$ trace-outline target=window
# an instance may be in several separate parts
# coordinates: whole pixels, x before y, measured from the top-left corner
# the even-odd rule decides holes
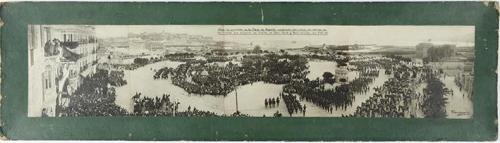
[[[46,87],[45,89],[46,83],[45,85],[45,80],[46,79],[42,78],[42,85],[43,89],[41,90],[43,90],[42,95],[42,101],[45,101],[45,95]],[[42,75],[44,75],[43,73]]]
[[[45,27],[45,31],[46,29],[45,33],[46,35],[45,40],[51,40],[52,39],[50,29],[47,27]],[[45,42],[44,40],[43,42]]]
[[[51,73],[52,73],[50,69],[50,67],[46,67],[45,70],[42,75],[43,83],[43,88],[46,89],[52,88],[53,81],[51,80],[53,80],[51,76],[52,76]]]
[[[48,89],[48,79],[45,78],[45,89]]]
[[[52,88],[52,83],[51,72],[49,72],[48,75],[48,88]]]

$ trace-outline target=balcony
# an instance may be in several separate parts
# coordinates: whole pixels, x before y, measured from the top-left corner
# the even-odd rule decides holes
[[[66,42],[61,42],[61,45],[70,49],[74,49],[78,47],[80,43],[79,42],[65,41]]]

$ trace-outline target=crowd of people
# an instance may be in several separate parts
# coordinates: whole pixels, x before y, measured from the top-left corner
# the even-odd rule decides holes
[[[124,78],[124,74],[125,75],[123,70],[113,70],[109,72],[109,77],[110,85],[115,86],[122,86],[127,84],[127,82]]]
[[[197,117],[213,117],[220,116],[213,112],[200,110],[195,107],[188,106],[187,110],[181,111],[179,109],[180,102],[173,101],[168,94],[164,94],[160,97],[155,97],[151,98],[151,97],[142,96],[141,97],[142,93],[136,93],[132,98],[133,102],[133,106],[134,110],[132,115],[139,116],[174,116]]]
[[[297,96],[291,94],[285,93],[280,93],[280,96],[283,100],[287,108],[287,110],[290,116],[292,116],[292,114],[296,114],[300,112],[305,116],[306,111],[306,107],[305,105],[303,106],[301,105],[297,98]]]
[[[227,62],[231,60],[231,59],[225,56],[220,56],[206,55],[205,57],[208,63],[219,62]]]
[[[349,83],[349,91],[353,92],[354,93],[366,93],[369,89],[370,88],[369,86],[374,80],[374,78],[361,76],[362,77],[356,78]]]
[[[446,117],[447,114],[445,108],[446,100],[445,95],[452,95],[453,97],[453,92],[446,88],[444,84],[439,80],[436,74],[432,73],[428,73],[426,77],[427,86],[424,90],[423,99],[423,103],[419,104],[422,110],[425,117],[434,118],[442,118]]]
[[[352,106],[353,102],[355,99],[354,93],[366,93],[370,89],[369,85],[373,82],[375,78],[379,76],[379,70],[380,66],[376,63],[371,61],[371,59],[363,59],[362,61],[360,60],[354,62],[351,66],[356,67],[350,70],[356,70],[359,74],[359,77],[357,77],[351,81],[346,83],[337,84],[326,82],[326,76],[322,80],[318,78],[314,80],[305,79],[293,81],[283,87],[283,92],[288,93],[295,93],[299,96],[301,100],[305,100],[311,102],[325,110],[333,114],[333,110],[346,110],[348,106]],[[344,60],[334,60],[346,65],[350,58],[344,58]]]
[[[417,105],[429,117],[442,117],[444,102],[442,97],[430,95],[442,90],[427,87],[425,95],[415,92],[415,85],[424,80],[436,84],[439,79],[432,80],[431,76],[426,75],[426,71],[410,65],[411,59],[403,56],[387,56],[377,59],[354,58],[344,54],[313,55],[304,56],[281,54],[246,55],[242,56],[241,62],[235,63],[226,57],[220,58],[216,56],[206,55],[212,60],[204,60],[192,59],[193,55],[171,55],[158,58],[147,59],[146,64],[160,61],[165,59],[186,61],[175,68],[166,67],[156,70],[153,78],[158,80],[170,78],[173,84],[182,88],[190,94],[226,95],[234,91],[236,87],[260,81],[277,84],[285,84],[278,98],[265,98],[264,103],[266,108],[278,107],[281,99],[285,104],[289,115],[302,113],[305,117],[306,106],[301,104],[299,100],[309,102],[333,114],[333,110],[347,110],[356,98],[354,93],[368,93],[370,86],[380,74],[382,68],[391,77],[381,86],[373,88],[376,92],[358,107],[354,114],[341,116],[372,117],[411,117],[415,116],[412,106]],[[134,105],[134,115],[147,116],[202,116],[220,116],[212,112],[189,107],[187,111],[177,111],[179,103],[170,101],[169,94],[154,98],[142,97],[140,92],[133,97]],[[344,66],[348,64],[349,69],[357,72],[359,76],[348,82],[335,84],[334,75],[330,73],[330,82],[326,82],[327,78],[311,80],[305,77],[308,73],[307,58],[334,61]],[[107,83],[120,86],[127,83],[123,79],[123,71],[116,71],[109,74]],[[237,112],[233,116],[247,116]],[[274,116],[282,116],[278,111]],[[139,66],[144,63],[134,63]],[[115,95],[110,89],[109,93]],[[119,108],[116,112],[120,113]],[[111,114],[106,112],[102,114]]]
[[[379,76],[379,65],[373,62],[371,62],[372,59],[366,59],[362,61],[350,62],[351,65],[355,65],[356,69],[356,70],[359,74],[359,76],[348,83],[349,91],[349,92],[354,93],[366,93],[368,92],[370,88],[370,84]],[[355,99],[355,96],[352,96],[353,100]],[[352,106],[352,103],[349,105]]]
[[[305,78],[308,73],[309,73],[307,64],[308,62],[306,58],[296,55],[281,55],[269,54],[266,58],[262,65],[263,69],[263,76],[262,80],[265,82],[277,84],[284,84],[288,83],[293,79],[300,79]],[[254,66],[260,66],[259,64]]]
[[[422,103],[421,102],[422,95],[415,90],[417,85],[422,81],[416,79],[419,69],[410,67],[403,63],[411,62],[407,58],[399,56],[390,56],[384,59],[380,59],[375,61],[381,65],[381,67],[391,71],[391,78],[380,87],[374,87],[375,91],[374,95],[357,107],[356,111],[353,116],[362,117],[416,117],[416,109],[411,107],[420,107]]]
[[[110,81],[108,71],[104,70],[98,70],[97,72],[81,79],[82,82],[79,88],[77,88],[73,94],[67,95],[69,99],[68,106],[61,109],[60,116],[112,116],[127,115],[127,111],[114,103],[116,98],[115,91],[114,87],[109,87]]]
[[[187,117],[216,117],[220,116],[216,114],[216,113],[208,111],[205,111],[199,110],[193,107],[193,109],[192,110],[189,106],[187,111],[178,112],[177,111],[176,116]]]
[[[206,61],[200,60],[191,61],[180,65],[174,69],[166,69],[164,68],[157,71],[153,78],[157,79],[162,78],[167,78],[170,74],[173,83],[190,93],[199,94],[220,95],[224,96],[235,90],[236,86],[251,84],[260,81],[271,83],[281,84],[290,82],[292,79],[303,78],[307,75],[307,60],[303,57],[292,55],[285,55],[267,54],[265,55],[261,55],[243,56],[241,64],[229,62],[223,66],[221,66],[216,63],[211,63]]]
[[[334,108],[337,110],[338,108],[345,110],[348,106],[352,106],[352,102],[353,102],[355,98],[354,94],[350,90],[351,86],[348,84],[342,84],[329,89],[325,89],[325,85],[318,79],[310,81],[308,80],[301,80],[292,82],[288,84],[283,87],[283,92],[293,94],[294,93],[299,95],[301,100],[305,100],[314,104],[332,113]]]
[[[378,76],[378,70],[376,69],[379,69],[380,65],[373,62],[373,59],[364,59],[360,58],[354,61],[355,60],[352,60],[350,61],[349,64],[356,67],[356,68],[352,70],[363,71],[364,71],[365,74],[368,74],[372,76]]]
[[[137,93],[132,97],[133,105],[133,114],[139,116],[172,116],[177,112],[179,104],[181,104],[179,102],[171,101],[170,96],[171,95],[165,94],[164,94],[160,97],[155,97],[153,98],[145,96],[141,97],[142,93]]]
[[[215,65],[207,64],[194,63],[188,62],[188,63],[180,65],[172,71],[172,83],[184,89],[189,93],[199,94],[220,95],[224,96],[233,91],[236,85],[239,84],[235,79],[236,79],[238,72],[233,70],[233,66],[220,67]]]
[[[170,76],[169,75],[173,73],[173,68],[169,67],[166,67],[162,68],[156,71],[156,72],[153,76],[154,79],[166,79]]]
[[[356,108],[355,116],[362,117],[409,117],[409,109],[411,96],[415,96],[416,94],[411,88],[410,90],[410,85],[408,81],[402,80],[396,78],[392,78],[388,80],[390,81],[385,82],[383,86],[375,88],[376,93],[366,101],[361,104],[362,105]]]
[[[44,56],[51,56],[58,55],[60,52],[61,45],[61,41],[58,39],[49,40],[51,39],[47,40],[44,46]]]

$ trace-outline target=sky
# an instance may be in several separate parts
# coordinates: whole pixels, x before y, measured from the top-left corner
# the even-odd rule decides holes
[[[232,41],[242,43],[267,43],[275,41],[286,42],[290,42],[294,41],[313,45],[328,44],[337,45],[360,44],[392,45],[403,46],[414,46],[419,43],[430,41],[434,43],[466,45],[474,45],[474,26],[398,26],[392,25],[370,26],[350,26],[328,25],[237,25],[132,25],[128,26],[124,25],[96,25],[96,34],[99,38],[122,37],[126,37],[128,33],[157,32],[180,33],[185,33],[191,35],[200,35],[213,37],[216,40]],[[219,35],[217,31],[221,28],[226,29],[255,28],[290,29],[307,29],[311,28],[320,29],[325,29],[328,33],[324,35]]]

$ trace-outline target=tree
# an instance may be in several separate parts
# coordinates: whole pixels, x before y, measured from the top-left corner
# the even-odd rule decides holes
[[[332,79],[334,75],[330,72],[323,72],[325,73],[321,76],[323,76],[323,80],[326,82],[331,83],[331,81],[334,81]]]
[[[431,75],[431,76],[427,81],[427,87],[426,94],[428,94],[428,96],[424,101],[424,105],[423,110],[425,117],[434,118],[442,118],[446,117],[446,111],[445,109],[446,99],[444,96],[445,92],[444,91],[444,84],[437,78],[433,75]]]
[[[135,58],[134,60],[134,64],[143,65],[144,65],[148,63],[148,59],[144,58]]]
[[[256,54],[262,53],[261,47],[258,45],[257,44],[253,50],[253,53],[258,53]]]

